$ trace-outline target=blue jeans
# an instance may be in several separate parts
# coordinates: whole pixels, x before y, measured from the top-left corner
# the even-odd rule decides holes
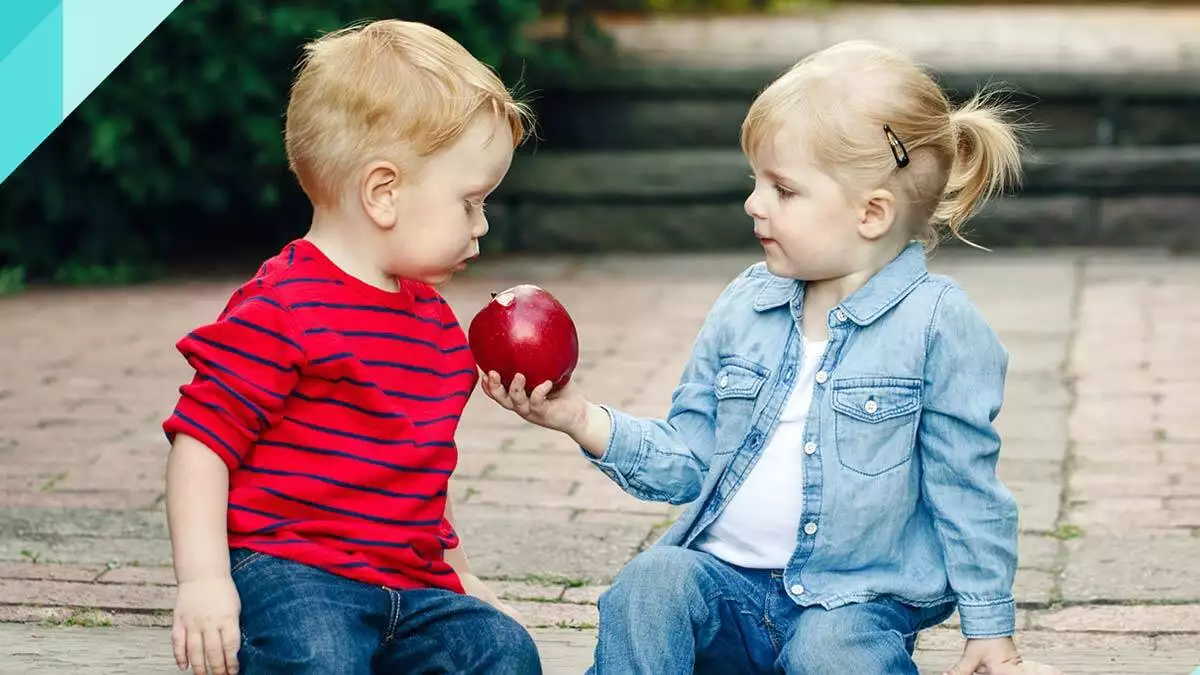
[[[779,571],[739,569],[701,551],[656,545],[629,562],[599,601],[600,629],[592,674],[608,674],[785,673],[796,675],[829,675],[856,674],[918,675],[912,656],[917,632],[945,621],[954,612],[954,602],[924,609],[885,599],[827,610],[819,606],[803,608],[787,597]]]
[[[518,622],[476,598],[438,589],[392,590],[340,577],[307,565],[237,548],[231,552],[232,573],[241,601],[241,646],[238,657],[243,675],[270,673],[337,675],[383,675],[419,673],[467,673],[512,675],[541,674],[540,657],[531,636]]]

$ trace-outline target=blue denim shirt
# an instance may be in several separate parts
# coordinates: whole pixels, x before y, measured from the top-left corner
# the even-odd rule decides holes
[[[787,591],[796,603],[830,608],[887,595],[920,607],[957,601],[963,635],[971,639],[1014,634],[1015,609],[1012,588],[1016,571],[1017,510],[1014,498],[995,473],[1001,441],[992,424],[1001,407],[1009,355],[962,289],[949,278],[928,273],[923,246],[914,243],[828,314],[829,342],[818,373],[804,440],[803,514],[794,552],[783,574]],[[689,546],[713,522],[756,463],[784,407],[800,364],[803,282],[771,275],[760,262],[737,277],[717,299],[698,336],[665,420],[639,418],[605,407],[614,423],[608,448],[596,465],[625,490],[640,499],[690,505],[657,545]]]

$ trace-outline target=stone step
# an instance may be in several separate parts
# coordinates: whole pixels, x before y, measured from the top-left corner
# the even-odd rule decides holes
[[[490,218],[497,236],[512,250],[551,252],[718,250],[756,247],[742,204],[751,187],[746,161],[737,150],[678,149],[659,151],[579,153],[545,153],[519,158],[495,199]],[[1045,149],[1031,153],[1022,191],[993,202],[967,225],[971,241],[987,247],[1064,245],[1071,246],[1148,246],[1195,250],[1200,242],[1200,145],[1178,147]]]
[[[751,186],[747,161],[735,145],[728,150],[683,148],[647,151],[547,152],[518,158],[497,194],[502,199],[564,203],[702,202],[715,203],[744,199]],[[1200,144],[1184,146],[1134,147],[1101,147],[1035,150],[1026,159],[1022,194],[1193,194],[1200,190]],[[881,151],[887,150],[881,139]]]
[[[539,120],[539,145],[551,149],[658,149],[678,147],[736,148],[740,124],[755,94],[778,74],[780,68],[676,68],[618,63],[567,78],[553,74],[535,74]],[[983,87],[1002,88],[1021,117],[1040,126],[1030,140],[1039,147],[1074,147],[1094,145],[1174,145],[1200,142],[1200,78],[1194,73],[1161,72],[1132,75],[1100,72],[1008,72],[980,71],[937,71],[938,80],[955,101],[962,101]]]

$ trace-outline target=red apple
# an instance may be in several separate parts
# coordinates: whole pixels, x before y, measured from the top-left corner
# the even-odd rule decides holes
[[[525,376],[527,396],[535,388],[547,381],[554,382],[551,391],[556,391],[567,384],[578,363],[579,347],[576,327],[565,307],[550,293],[535,285],[522,284],[494,294],[492,300],[477,313],[469,325],[468,340],[473,357],[484,374],[495,370],[500,376],[503,384],[507,389],[518,372]]]

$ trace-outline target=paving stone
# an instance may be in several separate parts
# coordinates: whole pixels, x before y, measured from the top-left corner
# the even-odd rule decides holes
[[[1010,480],[1004,483],[1016,498],[1019,506],[1019,526],[1022,532],[1050,532],[1054,530],[1058,521],[1062,488],[1061,484],[1016,481]]]
[[[1023,568],[1019,568],[1015,578],[1013,594],[1018,604],[1033,604],[1044,605],[1050,602],[1053,596],[1053,592],[1058,576],[1052,572]]]
[[[533,582],[498,580],[487,580],[487,584],[493,592],[506,601],[556,602],[562,600],[566,587],[561,584],[544,584]]]
[[[174,589],[157,586],[129,585],[113,585],[58,581],[0,579],[0,604],[29,604],[82,607],[101,609],[153,609],[168,610],[173,607],[175,593]]]
[[[515,601],[511,603],[520,614],[525,625],[532,628],[554,627],[593,628],[598,625],[599,617],[597,607],[593,605],[560,603]]]
[[[1052,409],[1012,409],[1004,408],[996,420],[995,425],[1002,438],[1007,442],[1019,441],[1056,442],[1065,442],[1068,437],[1065,412]]]
[[[1019,567],[1048,572],[1055,570],[1057,566],[1057,559],[1061,543],[1056,537],[1031,534],[1020,534],[1018,540],[1018,547]]]
[[[154,565],[164,566],[172,564],[169,541],[164,539],[75,538],[50,541],[0,538],[0,561],[28,561],[35,558],[38,562],[73,564],[97,564],[104,565],[114,561],[129,564]]]
[[[1175,601],[1200,602],[1200,540],[1188,537],[1157,537],[1143,538],[1130,534],[1121,537],[1103,536],[1086,536],[1066,543],[1069,553],[1062,586],[1063,599],[1068,602],[1114,601]]]
[[[1054,631],[1079,631],[1136,634],[1196,633],[1196,626],[1200,625],[1200,604],[1187,605],[1109,605],[1069,607],[1057,610],[1031,610],[1029,618],[1032,627]]]
[[[593,585],[567,588],[562,597],[563,602],[567,602],[589,604],[598,604],[601,595],[610,588],[606,585],[594,586]]]
[[[58,581],[90,582],[95,580],[107,569],[102,565],[65,565],[49,563],[17,562],[0,563],[0,579],[50,580]]]
[[[455,509],[459,529],[472,563],[473,570],[482,576],[521,579],[531,577],[546,577],[570,580],[607,582],[632,557],[647,534],[645,526],[614,523],[568,522],[566,517],[541,519],[525,517],[510,510],[496,507],[484,512],[468,513],[466,509]],[[533,510],[526,510],[523,515],[533,514]]]
[[[157,538],[164,539],[168,537],[166,521],[160,513],[148,511],[123,511],[68,509],[38,509],[9,507],[0,509],[0,538],[65,538],[74,537]]]
[[[172,586],[176,585],[175,573],[172,567],[161,566],[153,567],[129,566],[122,566],[104,572],[97,580],[103,583],[128,584],[142,584]]]
[[[1150,528],[1171,528],[1173,519],[1171,513],[1166,509],[1165,500],[1161,498],[1145,497],[1113,497],[1092,501],[1071,503],[1067,515],[1066,522],[1080,527],[1090,534],[1100,535],[1105,534],[1119,535],[1136,534]],[[1184,536],[1189,533],[1181,532]]]

